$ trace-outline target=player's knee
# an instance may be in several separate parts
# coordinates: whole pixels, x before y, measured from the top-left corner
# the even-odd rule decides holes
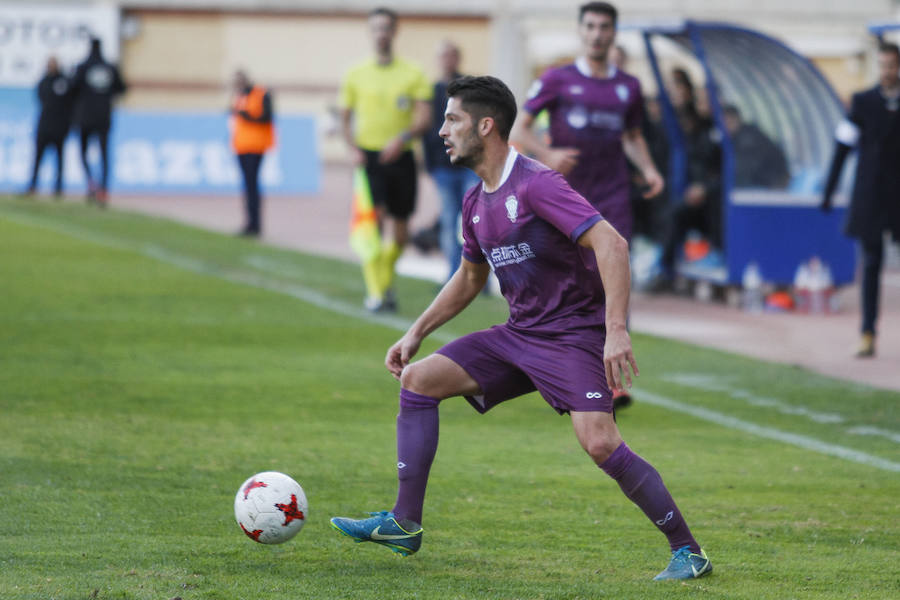
[[[429,370],[419,362],[409,364],[403,369],[400,379],[401,387],[417,394],[427,396],[434,396],[433,382],[433,378],[429,376]]]
[[[621,443],[621,439],[617,436],[613,436],[595,435],[584,442],[584,448],[596,464],[601,464],[612,454]]]

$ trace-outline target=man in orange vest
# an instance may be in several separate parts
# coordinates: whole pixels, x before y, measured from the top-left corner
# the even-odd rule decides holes
[[[261,232],[261,221],[260,217],[261,199],[258,180],[263,154],[274,145],[275,139],[271,96],[268,90],[251,82],[244,71],[238,70],[234,77],[234,99],[231,110],[232,147],[237,157],[243,175],[246,222],[239,235],[257,237]]]

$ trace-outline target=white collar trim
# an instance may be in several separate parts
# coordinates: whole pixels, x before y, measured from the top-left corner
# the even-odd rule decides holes
[[[503,171],[501,175],[501,179],[496,189],[498,189],[504,185],[509,177],[517,159],[519,153],[510,145]],[[488,193],[484,186],[484,182],[482,180],[482,190]]]
[[[585,77],[596,79],[602,79],[595,76],[592,73],[587,58],[584,56],[580,56],[576,58],[574,63],[578,71]],[[608,64],[607,78],[612,78],[617,74],[617,69],[614,64]]]

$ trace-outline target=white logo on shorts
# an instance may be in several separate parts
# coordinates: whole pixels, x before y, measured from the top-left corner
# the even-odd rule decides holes
[[[473,224],[475,224],[479,223],[480,219],[481,218],[477,215],[475,215],[472,220]]]
[[[397,468],[400,469],[402,469],[406,467],[407,466],[404,462],[400,461],[397,464]]]
[[[601,393],[599,392],[587,392],[586,394],[586,398],[591,399],[599,399],[603,397]]]

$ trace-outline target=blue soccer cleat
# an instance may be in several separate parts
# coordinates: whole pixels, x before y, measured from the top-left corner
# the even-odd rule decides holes
[[[403,520],[405,527],[398,522],[393,513],[386,511],[368,513],[373,517],[367,519],[357,520],[340,517],[334,517],[330,520],[332,527],[344,535],[353,538],[357,543],[368,541],[383,545],[404,556],[409,556],[420,549],[423,532],[423,528],[418,524],[407,520]]]
[[[689,579],[698,578],[712,572],[712,565],[702,548],[700,554],[692,553],[689,546],[685,546],[673,552],[671,560],[667,568],[654,577],[654,580],[685,579]]]

